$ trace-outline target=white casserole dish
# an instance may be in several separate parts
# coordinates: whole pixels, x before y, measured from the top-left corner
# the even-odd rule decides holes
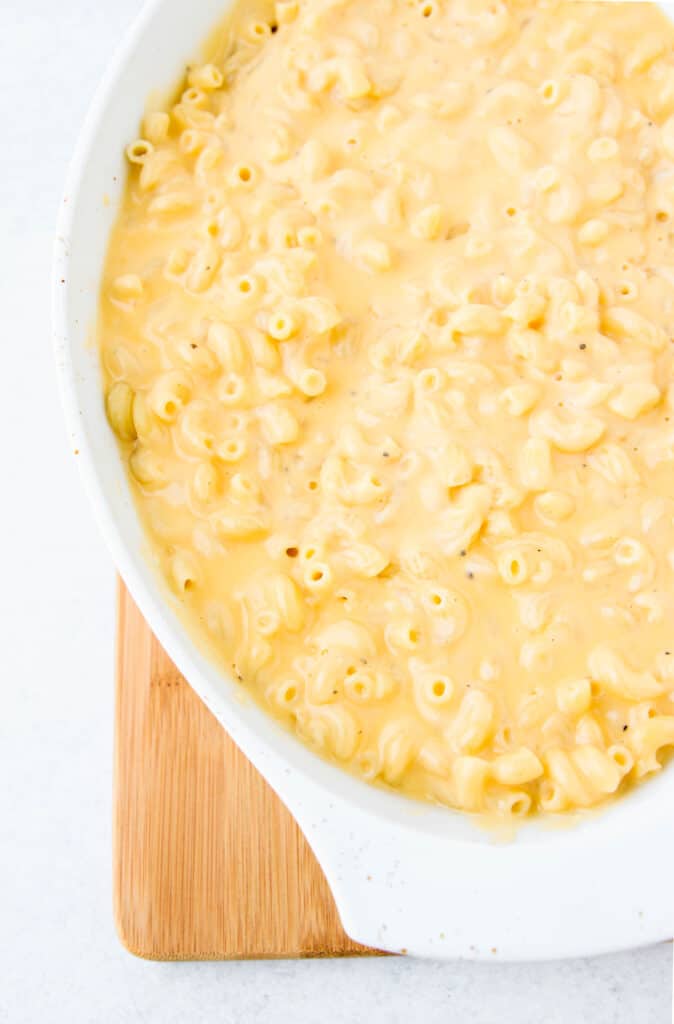
[[[431,957],[524,960],[596,954],[671,938],[674,931],[674,768],[669,769],[605,811],[572,828],[555,828],[534,822],[523,827],[512,843],[500,843],[461,814],[415,803],[368,786],[313,755],[250,701],[244,702],[235,683],[221,675],[196,648],[174,614],[162,584],[144,557],[145,545],[115,441],[104,414],[97,348],[92,342],[98,299],[100,274],[110,228],[116,216],[126,174],[123,156],[125,144],[136,136],[146,97],[158,87],[169,87],[226,10],[226,0],[151,0],[133,28],[99,89],[81,136],[65,193],[56,242],[54,293],[55,348],[70,435],[91,501],[117,567],[157,637],[207,705],[288,806],[308,838],[328,878],[346,930],[357,941],[384,949]]]

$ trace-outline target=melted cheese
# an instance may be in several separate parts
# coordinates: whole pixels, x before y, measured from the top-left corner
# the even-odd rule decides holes
[[[108,411],[129,465],[139,509],[163,572],[181,601],[186,621],[213,647],[222,666],[312,746],[368,778],[465,810],[516,815],[594,805],[660,765],[657,752],[674,742],[674,394],[672,387],[674,324],[674,30],[651,5],[440,0],[286,0],[238,7],[216,36],[209,62],[191,67],[174,105],[146,116],[142,137],[127,149],[131,167],[126,199],[112,238],[103,285],[100,333]]]

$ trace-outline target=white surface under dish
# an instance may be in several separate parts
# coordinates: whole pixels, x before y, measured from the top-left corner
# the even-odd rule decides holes
[[[460,814],[412,802],[370,787],[317,758],[250,701],[242,700],[240,687],[222,675],[194,645],[174,613],[166,590],[145,558],[146,549],[116,445],[104,415],[97,349],[92,342],[103,257],[125,179],[124,145],[136,135],[146,97],[158,87],[168,88],[226,10],[224,0],[193,0],[188,9],[182,0],[151,0],[103,81],[83,131],[64,199],[57,239],[54,287],[55,344],[71,438],[100,525],[122,575],[159,640],[198,693],[297,818],[327,875],[347,932],[358,941],[389,950],[436,957],[538,959],[599,953],[670,938],[674,930],[671,865],[674,854],[674,769],[666,772],[579,826],[559,829],[533,822],[523,827],[514,841],[504,846]]]

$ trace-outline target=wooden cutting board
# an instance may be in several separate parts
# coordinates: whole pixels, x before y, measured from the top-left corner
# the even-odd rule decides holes
[[[332,896],[318,863],[291,815],[186,683],[154,637],[122,583],[118,594],[117,681],[114,817],[114,905],[117,928],[123,944],[136,955],[157,960],[210,959],[360,955],[374,952],[351,941],[342,929]]]

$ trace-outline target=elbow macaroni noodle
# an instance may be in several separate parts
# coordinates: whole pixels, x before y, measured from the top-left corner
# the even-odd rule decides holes
[[[191,623],[229,673],[316,749],[372,781],[460,809],[512,816],[590,807],[661,767],[662,753],[674,744],[674,146],[674,30],[651,5],[480,0],[252,0],[235,8],[212,44],[210,61],[191,66],[175,103],[146,115],[140,138],[128,146],[129,184],[109,250],[102,294],[100,335],[108,418],[124,452],[139,508],[161,567]]]

